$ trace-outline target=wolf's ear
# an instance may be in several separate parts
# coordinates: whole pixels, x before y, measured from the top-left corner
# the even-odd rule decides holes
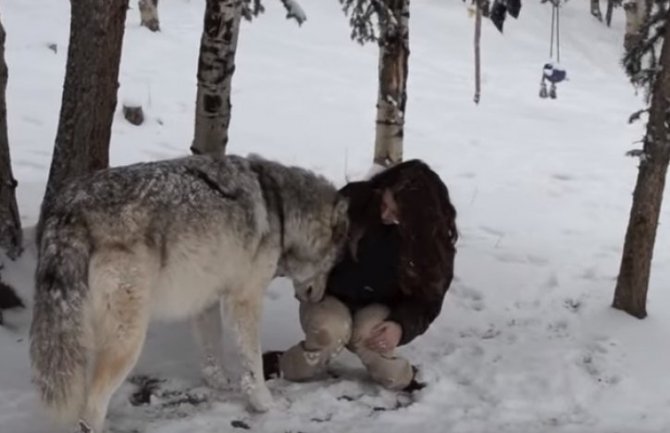
[[[266,159],[264,158],[259,154],[251,152],[252,153],[247,154],[246,159],[250,161],[266,161]]]
[[[342,242],[347,238],[349,227],[349,219],[348,215],[349,199],[339,194],[337,196],[333,209],[331,221],[333,242],[338,243]]]

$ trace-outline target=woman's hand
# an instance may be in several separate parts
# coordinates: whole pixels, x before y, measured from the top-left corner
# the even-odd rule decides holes
[[[402,328],[398,323],[390,321],[385,321],[375,326],[372,330],[371,336],[366,340],[365,344],[369,349],[379,353],[385,353],[393,351],[398,345],[402,336]]]

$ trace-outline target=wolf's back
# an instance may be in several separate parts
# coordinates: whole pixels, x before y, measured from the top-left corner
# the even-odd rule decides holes
[[[35,277],[35,291],[30,350],[34,379],[43,402],[63,421],[76,419],[85,398],[87,347],[84,319],[84,307],[88,294],[88,272],[91,247],[85,226],[72,215],[49,216],[43,214],[42,231],[38,248],[38,262]]]

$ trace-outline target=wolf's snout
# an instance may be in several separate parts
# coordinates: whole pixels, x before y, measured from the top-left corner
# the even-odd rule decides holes
[[[318,288],[313,285],[309,285],[300,290],[295,293],[295,297],[301,302],[316,303],[320,301],[323,297],[323,293]]]
[[[296,299],[303,302],[315,302],[313,301],[314,291],[314,287],[311,285],[300,291],[297,291],[295,294]]]

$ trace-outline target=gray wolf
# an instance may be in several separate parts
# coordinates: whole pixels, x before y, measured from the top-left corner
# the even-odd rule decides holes
[[[373,379],[384,387],[395,390],[415,390],[422,386],[416,379],[416,371],[408,361],[394,354],[397,346],[407,344],[425,332],[440,313],[444,297],[452,281],[457,235],[455,222],[456,212],[450,201],[447,187],[428,165],[418,160],[412,160],[394,166],[365,181],[350,183],[339,192],[350,199],[348,212],[351,228],[346,253],[329,274],[325,299],[319,303],[301,305],[301,322],[306,338],[283,354],[267,353],[264,357],[267,365],[275,365],[278,373],[288,380],[307,380],[322,371],[333,357],[346,346],[358,356]],[[272,375],[272,369],[266,367],[266,373]]]
[[[138,359],[150,320],[192,318],[204,347],[214,347],[217,333],[205,328],[203,314],[211,314],[212,306],[220,305],[230,323],[243,369],[241,384],[253,409],[264,411],[273,403],[263,377],[259,337],[260,318],[264,290],[276,275],[292,278],[298,299],[304,302],[317,302],[323,297],[327,273],[337,258],[348,236],[348,203],[326,179],[301,168],[289,167],[257,157],[202,155],[108,169],[70,182],[43,206],[39,230],[35,301],[31,332],[30,354],[36,383],[43,402],[66,422],[78,422],[82,432],[101,432],[111,395],[122,383]]]

